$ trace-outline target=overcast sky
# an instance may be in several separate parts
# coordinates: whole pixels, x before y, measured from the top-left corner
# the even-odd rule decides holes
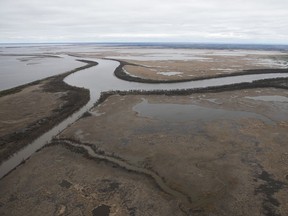
[[[199,42],[252,43],[277,43],[288,44],[288,0],[0,0],[0,42],[100,42],[133,42],[138,41],[155,42]]]

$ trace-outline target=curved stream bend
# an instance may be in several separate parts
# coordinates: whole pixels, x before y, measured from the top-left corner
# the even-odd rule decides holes
[[[257,69],[245,70],[237,72],[220,74],[214,75],[194,77],[189,78],[173,79],[164,79],[158,80],[140,77],[136,76],[137,75],[132,75],[125,70],[124,67],[129,65],[130,66],[134,66],[147,68],[149,66],[145,66],[127,62],[122,60],[110,59],[106,59],[111,60],[117,61],[121,64],[116,68],[114,73],[116,77],[123,80],[132,82],[147,83],[152,83],[156,84],[163,83],[172,83],[187,82],[192,81],[205,80],[217,78],[230,77],[237,76],[250,75],[261,74],[284,73],[288,73],[288,69],[287,68],[283,69]]]
[[[182,193],[168,186],[165,182],[161,177],[151,170],[139,167],[136,166],[129,163],[124,160],[119,159],[115,157],[110,156],[101,152],[101,154],[96,152],[91,146],[82,143],[78,143],[70,140],[62,139],[57,139],[53,140],[52,144],[56,143],[61,144],[65,144],[69,146],[75,147],[83,149],[87,152],[89,156],[93,158],[107,161],[117,165],[127,170],[132,171],[138,173],[144,174],[152,178],[159,187],[160,189],[166,193],[178,198],[183,201],[188,203],[191,204],[191,199],[189,196]]]
[[[85,112],[92,108],[95,102],[100,98],[101,92],[114,91],[129,91],[133,90],[137,91],[172,90],[180,90],[221,86],[241,83],[246,82],[250,83],[256,80],[276,78],[283,78],[288,77],[287,73],[260,74],[254,75],[246,75],[211,79],[205,80],[193,81],[177,83],[171,83],[167,84],[163,83],[160,84],[146,83],[128,82],[117,78],[114,74],[115,69],[119,66],[119,62],[110,60],[85,58],[85,60],[92,61],[96,61],[99,63],[96,67],[88,68],[67,76],[64,80],[67,84],[78,87],[83,87],[90,90],[90,100],[86,105],[62,122],[47,132],[42,135],[29,145],[25,147],[0,165],[0,179],[28,158],[35,152],[51,141],[53,137],[60,133],[60,132],[80,118]]]

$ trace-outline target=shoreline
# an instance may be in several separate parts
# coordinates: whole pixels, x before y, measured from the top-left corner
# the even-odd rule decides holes
[[[161,95],[174,96],[189,95],[195,93],[213,93],[229,91],[233,91],[245,89],[264,88],[278,88],[288,90],[288,78],[275,78],[271,79],[266,79],[254,81],[250,83],[244,83],[225,85],[221,86],[201,88],[189,89],[167,90],[155,90],[147,91],[143,90],[117,91],[113,91],[101,92],[101,94],[98,100],[94,105],[94,107],[95,107],[102,103],[109,97],[117,94],[121,96],[128,95]]]
[[[60,97],[61,100],[65,102],[65,106],[50,111],[53,113],[47,117],[41,118],[27,125],[20,131],[13,131],[0,137],[0,148],[2,151],[0,157],[0,163],[6,160],[11,156],[40,136],[44,133],[51,129],[86,104],[90,99],[89,89],[87,89],[71,86],[65,83],[64,80],[65,77],[71,74],[97,65],[99,63],[85,60],[77,60],[81,62],[86,63],[86,65],[79,67],[59,75],[54,76],[46,78],[29,83],[13,88],[6,90],[0,91],[0,97],[7,96],[20,92],[25,89],[25,88],[43,83],[43,93],[49,93],[66,92],[68,93]]]
[[[123,70],[124,66],[128,65],[135,66],[143,67],[143,66],[127,62],[122,60],[105,58],[111,60],[117,61],[121,64],[115,69],[114,74],[117,78],[127,81],[133,82],[146,83],[160,83],[158,84],[165,83],[179,83],[183,82],[196,81],[208,79],[220,78],[238,76],[244,75],[248,75],[276,73],[288,73],[288,69],[257,69],[245,70],[237,72],[230,73],[224,74],[220,74],[212,76],[201,76],[187,79],[171,80],[160,80],[150,79],[133,76],[127,73]]]

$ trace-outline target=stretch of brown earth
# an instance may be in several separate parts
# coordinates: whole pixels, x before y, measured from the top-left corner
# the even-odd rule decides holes
[[[287,90],[271,88],[259,89],[252,89],[211,93],[197,93],[185,96],[161,96],[141,95],[111,96],[100,105],[92,109],[89,114],[82,118],[59,135],[59,140],[73,140],[78,143],[88,144],[101,154],[120,159],[135,167],[150,170],[160,176],[168,187],[185,195],[189,202],[164,190],[148,175],[138,172],[132,172],[110,161],[95,159],[84,152],[64,145],[58,145],[45,148],[2,180],[0,186],[3,195],[0,200],[3,212],[13,211],[15,216],[32,207],[38,199],[36,214],[57,212],[57,215],[71,214],[98,215],[92,213],[107,207],[111,215],[187,215],[284,215],[288,213],[287,199],[288,149],[286,144],[288,127],[287,106],[288,95]],[[213,118],[205,117],[204,111],[215,114]],[[275,102],[260,99],[276,96]],[[150,108],[155,112],[144,114]],[[172,106],[178,106],[176,110]],[[13,186],[14,190],[8,189]]]

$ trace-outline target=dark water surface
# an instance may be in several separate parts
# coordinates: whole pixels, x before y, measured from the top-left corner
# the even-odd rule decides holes
[[[110,212],[110,206],[104,205],[102,205],[97,207],[92,211],[92,215],[95,216],[109,216]]]
[[[199,121],[209,121],[230,119],[235,120],[243,119],[248,118],[253,118],[258,119],[268,124],[272,124],[274,122],[266,117],[262,115],[256,113],[250,112],[229,110],[223,109],[209,108],[202,106],[190,104],[180,104],[158,103],[149,103],[147,100],[143,99],[143,101],[134,106],[133,110],[137,112],[139,116],[143,117],[147,117],[171,122]]]

